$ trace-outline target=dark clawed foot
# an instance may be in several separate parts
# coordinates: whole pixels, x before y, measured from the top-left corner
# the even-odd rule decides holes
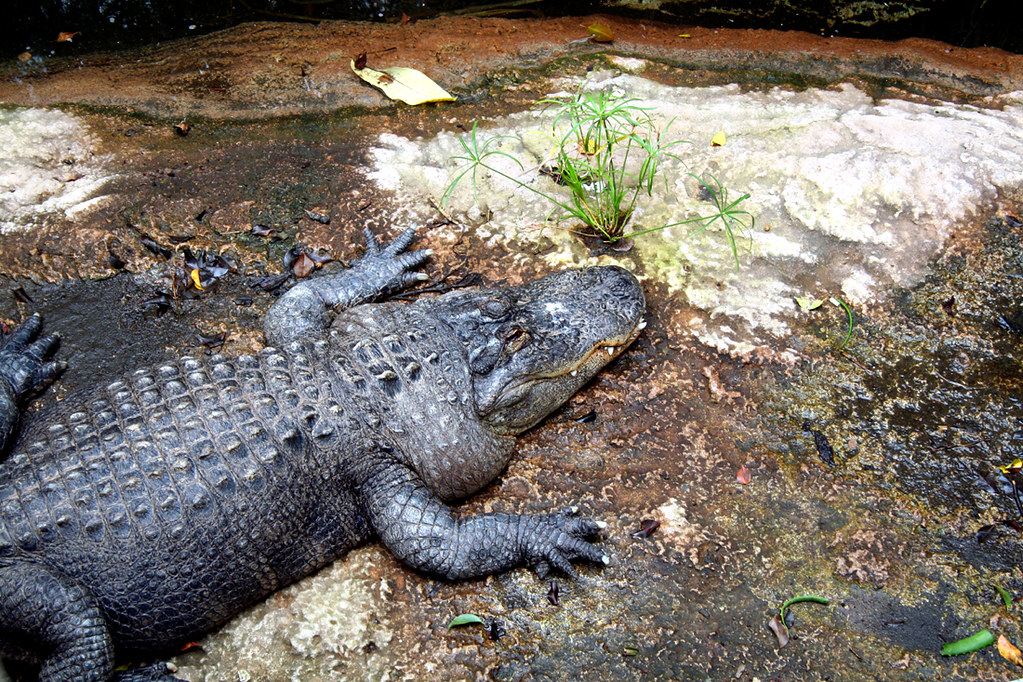
[[[187,682],[173,675],[178,670],[173,665],[165,662],[159,662],[139,668],[124,671],[118,674],[114,678],[114,682]]]
[[[606,566],[610,564],[610,556],[588,541],[597,538],[606,527],[605,523],[580,516],[577,507],[569,510],[537,518],[541,525],[527,550],[527,559],[541,578],[546,578],[552,567],[572,578],[577,578],[577,573],[571,562],[575,560],[584,560]]]
[[[67,366],[63,361],[49,361],[59,344],[59,336],[55,334],[39,336],[42,326],[42,316],[36,313],[7,336],[0,340],[0,380],[4,381],[12,392],[15,399],[20,400],[31,394],[42,390],[58,376]]]
[[[368,228],[364,228],[366,243],[366,253],[353,264],[353,268],[358,268],[366,272],[375,279],[379,279],[379,288],[384,293],[396,293],[429,278],[423,273],[411,271],[434,253],[430,248],[405,252],[406,248],[411,244],[415,236],[415,230],[411,228],[407,229],[389,244],[382,247],[376,237]]]

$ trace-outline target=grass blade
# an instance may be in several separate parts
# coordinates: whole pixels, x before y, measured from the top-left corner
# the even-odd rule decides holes
[[[973,635],[956,641],[944,644],[941,649],[941,655],[948,656],[959,655],[974,652],[991,645],[997,640],[991,631],[987,629],[983,629]]]

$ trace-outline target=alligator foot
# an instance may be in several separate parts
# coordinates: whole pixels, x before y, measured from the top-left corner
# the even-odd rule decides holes
[[[56,334],[39,337],[43,321],[39,314],[35,314],[7,336],[0,335],[0,458],[2,458],[14,434],[19,418],[19,409],[29,395],[42,390],[58,376],[66,366],[64,362],[48,360],[60,342]]]
[[[607,525],[602,522],[580,516],[578,508],[574,507],[558,513],[529,517],[530,532],[526,541],[526,561],[541,578],[546,578],[552,567],[573,578],[578,576],[571,562],[580,559],[607,566],[610,562],[610,557],[599,548],[587,541],[597,538]]]
[[[366,253],[352,264],[352,270],[358,272],[368,279],[363,285],[369,290],[376,292],[374,296],[382,296],[399,292],[418,282],[428,279],[427,274],[410,271],[434,253],[431,249],[405,251],[415,237],[415,228],[408,228],[388,245],[381,247],[377,238],[368,228],[364,228],[366,243]]]
[[[36,313],[11,333],[0,340],[0,380],[5,382],[15,401],[22,401],[29,395],[43,389],[57,377],[66,367],[64,362],[47,360],[53,353],[59,343],[59,337],[55,334],[39,336],[42,326],[42,316]]]
[[[270,308],[264,321],[264,334],[269,345],[284,348],[295,342],[313,340],[322,337],[330,322],[329,309],[338,312],[403,290],[417,282],[427,279],[426,275],[412,270],[433,253],[430,249],[405,251],[414,238],[414,229],[406,230],[387,246],[381,246],[376,237],[366,228],[366,250],[363,256],[354,261],[351,268],[344,271],[303,281],[293,287]]]

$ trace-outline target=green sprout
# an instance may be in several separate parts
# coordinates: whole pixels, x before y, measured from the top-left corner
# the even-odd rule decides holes
[[[551,204],[557,221],[573,219],[583,224],[584,233],[612,243],[676,225],[699,224],[696,234],[718,222],[722,225],[738,268],[739,263],[735,233],[738,228],[751,229],[754,221],[750,213],[737,207],[751,195],[745,194],[730,202],[727,191],[713,175],[706,180],[690,173],[701,185],[702,192],[716,208],[715,212],[678,222],[629,232],[627,229],[641,195],[652,196],[658,179],[664,178],[663,165],[668,159],[684,163],[674,150],[687,142],[683,140],[665,141],[674,119],[659,128],[649,114],[650,109],[639,105],[638,100],[606,92],[580,92],[567,99],[542,99],[538,105],[550,115],[551,137],[554,147],[549,165],[541,166],[540,171],[568,190],[567,198],[554,190],[546,191],[495,166],[496,157],[510,158],[521,171],[526,168],[519,158],[497,147],[505,135],[481,140],[476,122],[468,135],[458,138],[463,152],[453,157],[461,164],[442,196],[442,203],[447,203],[456,187],[467,177],[472,177],[474,200],[478,201],[477,173],[481,168],[541,197]]]
[[[851,308],[841,299],[831,297],[830,300],[833,305],[840,306],[845,312],[847,316],[847,333],[839,347],[840,350],[846,347],[851,339],[854,328],[854,317]]]
[[[750,233],[755,225],[755,218],[748,211],[736,208],[749,197],[747,192],[734,201],[728,202],[728,190],[712,175],[707,175],[713,185],[705,179],[689,172],[688,175],[698,181],[704,194],[714,206],[715,212],[708,215],[699,216],[659,227],[634,233],[636,235],[671,226],[696,223],[700,225],[693,235],[697,235],[712,225],[719,221],[723,227],[736,264],[736,270],[740,267],[736,237],[735,233],[738,227]]]

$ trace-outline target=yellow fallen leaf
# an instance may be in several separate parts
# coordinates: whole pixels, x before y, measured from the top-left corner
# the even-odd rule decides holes
[[[999,652],[1005,659],[1018,665],[1023,666],[1023,653],[1015,646],[1003,635],[999,635],[997,642],[997,647]]]
[[[1014,473],[1018,471],[1023,468],[1023,460],[1016,458],[1013,462],[1006,466],[998,466],[998,468],[1002,473],[1007,474]]]
[[[192,282],[193,282],[198,290],[202,291],[204,288],[201,284],[200,278],[200,274],[198,269],[192,269],[190,274]]]
[[[391,99],[398,100],[411,105],[415,105],[429,102],[454,101],[457,99],[441,88],[432,80],[417,70],[404,67],[392,67],[379,71],[368,68],[357,68],[353,60],[351,66],[353,72],[366,82],[378,88]]]
[[[726,142],[726,135],[723,131],[715,134],[711,141],[712,146],[716,147],[720,146],[724,146]]]
[[[691,38],[691,34],[679,34],[679,37],[684,38]]]
[[[614,38],[613,31],[608,27],[602,24],[593,24],[586,27],[590,35],[591,39],[595,42],[613,42]]]

